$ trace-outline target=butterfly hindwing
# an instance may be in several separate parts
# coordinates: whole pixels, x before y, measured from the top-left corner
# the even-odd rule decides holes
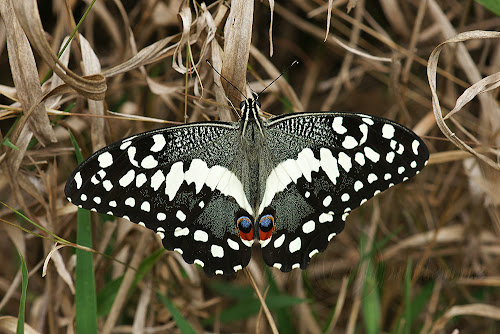
[[[242,184],[230,169],[234,159],[239,153],[238,132],[233,123],[213,122],[186,125],[147,132],[114,143],[93,154],[76,169],[66,185],[65,194],[71,202],[83,208],[128,219],[153,230],[160,236],[166,249],[180,252],[186,262],[200,264],[209,276],[216,274],[231,274],[247,265],[250,259],[251,248],[242,243],[234,221],[244,210],[251,211]]]
[[[258,213],[262,215],[271,208],[275,211],[275,225],[272,237],[264,243],[262,252],[265,262],[284,271],[299,267],[305,269],[308,265],[312,256],[324,250],[332,238],[343,230],[345,220],[350,211],[358,207],[376,194],[417,174],[426,164],[428,157],[428,150],[419,137],[405,127],[388,120],[367,115],[342,113],[301,113],[277,117],[269,121],[267,127],[267,140],[269,155],[279,162],[273,170],[266,173],[266,189]]]

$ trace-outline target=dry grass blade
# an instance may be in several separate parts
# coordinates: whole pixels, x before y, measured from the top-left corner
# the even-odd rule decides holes
[[[269,324],[271,328],[272,333],[274,334],[278,334],[279,332],[276,326],[276,324],[268,307],[265,300],[260,292],[259,288],[255,282],[255,281],[249,270],[245,268],[243,271],[244,271],[250,282],[259,300],[264,313]]]
[[[16,17],[10,0],[0,2],[0,10],[4,23],[6,26],[8,52],[12,75],[17,92],[17,95],[25,113],[22,120],[19,124],[17,136],[27,121],[30,128],[41,143],[55,142],[56,138],[44,109],[43,105],[39,105],[42,93],[39,81],[37,68],[32,50],[26,37]],[[21,150],[17,156],[22,158],[25,153]],[[19,166],[20,161],[18,159],[15,165]],[[31,109],[30,113],[27,112]]]
[[[1,317],[0,318],[0,332],[7,334],[16,334],[17,323],[18,319],[14,317],[10,316],[3,316]],[[29,334],[39,334],[42,333],[36,330],[28,324],[26,322],[24,325],[24,333]]]
[[[254,4],[254,0],[232,0],[230,13],[224,29],[226,38],[224,44],[224,54],[223,63],[221,71],[222,76],[228,81],[232,83],[238,90],[244,93],[246,90],[246,73],[250,50],[252,32]],[[224,80],[222,84],[228,97],[234,105],[238,105],[242,95]]]
[[[443,316],[439,318],[432,328],[430,333],[435,333],[443,329],[446,323],[451,319],[455,317],[465,315],[469,315],[489,318],[492,319],[500,320],[500,307],[493,306],[485,304],[470,304],[468,305],[464,305],[454,306],[449,309]]]

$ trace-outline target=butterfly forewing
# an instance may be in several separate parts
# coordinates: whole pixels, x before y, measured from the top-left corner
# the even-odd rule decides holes
[[[252,249],[242,243],[235,225],[236,216],[250,209],[241,184],[229,169],[239,152],[238,132],[234,123],[211,122],[194,124],[152,131],[133,136],[112,144],[93,154],[74,171],[65,188],[65,194],[70,201],[79,207],[128,219],[153,230],[161,237],[165,248],[181,253],[186,262],[200,264],[209,276],[216,274],[231,274],[248,265]]]
[[[267,126],[267,140],[269,156],[280,163],[268,174],[266,191],[258,213],[271,209],[275,211],[275,225],[272,237],[263,244],[263,257],[267,264],[286,271],[299,267],[305,269],[308,265],[312,256],[324,250],[332,238],[343,230],[346,218],[350,211],[358,207],[376,194],[417,174],[427,163],[428,151],[421,139],[405,127],[385,119],[361,114],[335,113],[302,113],[278,117],[270,121]]]

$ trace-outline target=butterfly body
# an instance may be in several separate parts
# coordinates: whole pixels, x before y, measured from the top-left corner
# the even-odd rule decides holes
[[[380,192],[417,174],[427,162],[428,151],[421,139],[403,126],[382,118],[360,114],[321,112],[289,114],[266,119],[259,117],[260,106],[257,100],[251,98],[241,103],[242,116],[238,122],[211,122],[195,123],[146,132],[114,143],[93,154],[76,169],[66,185],[65,192],[69,200],[80,207],[125,218],[154,230],[162,239],[165,248],[181,253],[186,262],[200,264],[208,275],[219,274],[229,275],[245,267],[250,260],[252,244],[257,241],[261,244],[264,262],[285,272],[298,267],[305,269],[314,255],[324,250],[332,238],[343,230],[346,217],[349,212]]]

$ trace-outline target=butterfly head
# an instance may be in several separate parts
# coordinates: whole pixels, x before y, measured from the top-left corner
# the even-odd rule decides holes
[[[250,119],[258,119],[258,115],[261,108],[257,93],[253,93],[251,97],[241,102],[239,107],[242,112],[242,118],[247,120]]]

